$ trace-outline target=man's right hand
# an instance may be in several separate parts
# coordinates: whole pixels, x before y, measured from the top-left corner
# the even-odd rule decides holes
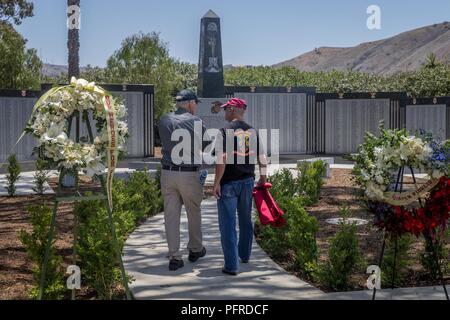
[[[258,180],[258,185],[262,185],[266,183],[267,181],[267,176],[263,175],[261,175],[259,181]]]
[[[219,183],[218,185],[214,185],[213,191],[213,195],[214,195],[216,199],[220,199],[221,195],[221,187]]]

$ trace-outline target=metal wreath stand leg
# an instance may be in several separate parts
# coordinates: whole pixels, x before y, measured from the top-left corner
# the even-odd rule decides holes
[[[116,231],[112,213],[108,203],[107,197],[106,184],[103,176],[98,176],[102,187],[102,194],[87,196],[80,194],[78,190],[78,175],[75,171],[76,181],[76,196],[61,197],[62,180],[64,175],[67,171],[63,169],[59,173],[58,185],[48,236],[42,268],[39,289],[38,300],[42,300],[46,281],[46,276],[49,262],[50,248],[54,238],[57,212],[59,203],[64,202],[76,202],[86,200],[103,200],[107,209],[108,215],[108,220],[110,225],[114,248],[119,264],[121,272],[123,286],[126,292],[127,301],[134,299],[128,285],[128,277],[125,271],[122,258],[122,254],[118,243]],[[87,111],[83,111],[83,120],[86,124],[88,131],[90,143],[93,143],[94,140],[91,126]],[[77,221],[75,216],[73,255],[74,262],[76,262],[76,239]],[[72,121],[77,111],[68,120],[68,127],[67,134],[69,137],[71,131]],[[79,142],[79,136],[80,130],[79,123],[77,120],[76,127],[76,142]],[[75,288],[72,291],[72,300],[75,300]]]
[[[441,267],[435,246],[430,236],[425,236],[425,238],[428,243],[432,251],[432,252],[436,265],[438,269],[439,278],[444,290],[445,295],[447,300],[449,300],[449,296],[446,287]],[[395,285],[396,268],[396,264],[398,247],[398,235],[395,235],[394,238],[395,243],[394,252],[394,257],[392,275],[391,288],[394,289]],[[396,192],[398,189],[399,184],[400,186],[400,194],[403,190],[403,185],[404,165],[399,170],[396,183],[395,190]],[[385,249],[386,239],[386,234],[384,234],[382,248],[379,261],[379,265],[380,269],[383,261]],[[414,184],[416,184],[416,180],[413,168],[409,166]],[[374,286],[372,300],[375,300],[377,290]],[[424,208],[421,198],[418,198],[421,207]]]

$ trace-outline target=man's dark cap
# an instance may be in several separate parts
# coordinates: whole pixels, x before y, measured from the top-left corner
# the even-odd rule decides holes
[[[176,99],[177,102],[186,101],[190,101],[194,100],[198,103],[199,102],[201,102],[198,98],[194,91],[193,91],[189,89],[186,89],[181,91],[177,94]]]

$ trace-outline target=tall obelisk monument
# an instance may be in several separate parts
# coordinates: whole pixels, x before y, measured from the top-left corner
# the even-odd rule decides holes
[[[202,17],[201,22],[200,45],[198,71],[198,96],[205,98],[220,98],[225,97],[224,83],[223,66],[222,51],[221,36],[220,19],[211,9]]]

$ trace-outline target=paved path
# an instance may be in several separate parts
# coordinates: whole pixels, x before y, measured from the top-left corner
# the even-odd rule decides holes
[[[223,258],[217,221],[216,201],[212,198],[203,201],[203,219],[204,243],[208,254],[194,263],[187,261],[187,249],[184,253],[185,266],[175,272],[168,270],[168,261],[165,257],[167,250],[164,232],[164,221],[162,213],[151,218],[133,233],[127,241],[124,250],[124,262],[126,270],[136,279],[130,287],[137,299],[231,299],[317,299],[325,295],[321,291],[294,276],[287,273],[270,259],[254,241],[252,256],[249,264],[241,265],[241,273],[237,276],[224,275],[221,271]],[[186,215],[183,211],[181,225],[182,235],[181,239],[182,248],[186,248],[187,238],[187,226]]]
[[[21,172],[19,181],[16,184],[16,196],[34,195],[38,194],[32,189],[35,187],[34,178],[35,171],[29,171],[25,172]],[[137,170],[126,168],[116,168],[115,173],[115,178],[120,179],[127,179],[128,175]],[[7,184],[6,174],[0,174],[0,196],[9,196],[6,188]],[[52,189],[48,183],[44,183],[44,194],[55,194],[55,190]],[[54,170],[49,172],[49,177],[58,177],[58,172]],[[152,174],[156,173],[156,169],[151,169],[147,171]],[[105,169],[105,173],[107,172]]]
[[[35,172],[22,172],[19,179],[16,184],[16,195],[18,196],[33,195],[37,193],[32,189],[35,188],[34,177]],[[5,174],[0,175],[0,196],[9,196],[6,188],[8,183]],[[53,190],[48,183],[44,183],[44,194],[54,194]]]
[[[436,286],[434,287],[422,287],[408,288],[386,289],[378,290],[376,294],[376,300],[447,300],[442,286]],[[344,292],[331,293],[326,295],[325,300],[372,300],[372,296],[373,292],[368,290],[364,290],[360,291]],[[449,286],[447,286],[447,290],[450,290]]]

